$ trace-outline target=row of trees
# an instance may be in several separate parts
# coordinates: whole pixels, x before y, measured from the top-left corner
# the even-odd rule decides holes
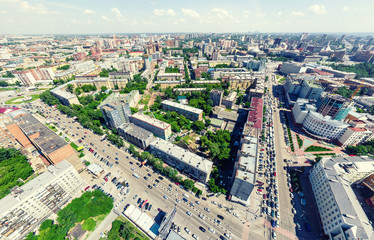
[[[358,155],[374,155],[374,140],[372,140],[365,143],[355,146],[349,146],[345,149],[351,154]]]
[[[84,193],[81,197],[74,199],[64,208],[57,213],[58,216],[56,224],[53,220],[47,220],[42,223],[39,229],[39,235],[35,235],[35,232],[30,232],[28,236],[24,239],[29,240],[52,239],[66,239],[67,234],[70,229],[74,227],[76,223],[83,222],[83,227],[92,231],[97,223],[91,218],[104,214],[108,214],[113,207],[113,201],[110,197],[106,196],[103,192],[97,190],[92,192],[89,191]]]
[[[214,193],[222,192],[220,193],[225,194],[227,193],[227,190],[222,186],[218,183],[217,184],[219,177],[219,171],[217,167],[215,166],[212,171],[211,173],[210,180],[208,182],[208,186],[210,191]]]
[[[133,81],[127,83],[125,88],[121,90],[121,93],[129,93],[133,90],[139,90],[139,93],[142,94],[144,93],[144,90],[146,90],[146,87],[148,83],[148,81],[146,78],[142,78],[139,74],[133,76]]]
[[[0,148],[0,199],[4,197],[10,193],[10,189],[17,185],[19,186],[23,185],[23,182],[19,180],[25,180],[33,174],[33,170],[28,162],[26,157],[22,155],[20,151],[14,148],[4,149],[6,148]]]
[[[107,235],[107,239],[112,240],[132,239],[137,240],[143,240],[148,239],[145,235],[139,232],[129,221],[125,220],[124,221],[118,220],[116,220],[112,222],[112,226],[110,231],[109,231]]]
[[[365,63],[361,63],[354,65],[335,64],[329,65],[334,69],[342,71],[351,72],[357,73],[355,78],[358,79],[365,77],[374,77],[374,65],[370,63],[366,62]]]
[[[166,122],[170,124],[173,132],[179,132],[182,130],[180,129],[185,129],[190,130],[191,128],[191,121],[184,116],[177,113],[173,111],[173,112],[168,111],[163,115],[159,113],[161,112],[157,112],[154,114],[156,118],[162,121]]]
[[[165,69],[165,73],[179,73],[179,68],[177,67],[166,67]]]

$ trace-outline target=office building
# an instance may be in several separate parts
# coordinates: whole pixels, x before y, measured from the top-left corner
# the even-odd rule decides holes
[[[169,142],[165,140],[157,138],[150,143],[150,152],[160,158],[164,161],[169,165],[174,167],[185,174],[190,176],[195,179],[203,183],[207,182],[214,163],[193,153]]]
[[[123,124],[117,129],[120,136],[122,136],[124,139],[140,148],[145,149],[149,146],[150,143],[153,139],[153,133],[147,130],[137,126],[131,123],[126,123],[124,124]]]
[[[222,90],[212,89],[210,93],[210,98],[213,102],[213,107],[216,106],[220,106],[222,101],[223,93],[223,91]]]
[[[7,196],[0,200],[0,239],[14,240],[15,239],[22,239],[32,230],[53,213],[57,212],[63,204],[73,197],[86,186],[84,181],[75,170],[72,165],[66,161],[62,161],[54,166],[49,166],[48,171],[41,174],[20,187],[14,187]]]
[[[324,158],[314,166],[310,173],[309,177],[317,206],[324,233],[332,240],[368,239],[374,239],[374,234],[372,226],[370,222],[352,188],[352,184],[357,183],[369,176],[374,170],[374,159],[369,157],[344,157],[340,158]]]
[[[304,120],[302,124],[303,130],[312,136],[318,139],[327,140],[336,140],[340,138],[344,134],[345,130],[349,127],[349,124],[344,123],[344,122],[332,119],[330,116],[324,116],[321,114],[313,111],[309,111]]]
[[[314,80],[302,80],[300,83],[300,90],[297,97],[307,99],[312,99],[316,100],[319,99],[320,96],[324,90],[320,84],[320,83]]]
[[[140,99],[139,90],[134,90],[126,95],[122,95],[118,93],[113,93],[106,99],[101,103],[99,107],[101,111],[104,118],[106,124],[109,128],[116,129],[121,125],[125,123],[129,123],[129,117],[131,114],[131,107],[135,107]]]
[[[220,53],[217,51],[216,51],[212,53],[212,61],[216,61],[220,60]]]
[[[136,113],[131,116],[130,117],[130,122],[153,133],[155,135],[163,139],[168,139],[172,133],[171,129],[171,125],[169,124],[141,113]]]
[[[279,71],[283,74],[286,75],[292,73],[305,73],[307,69],[307,68],[302,66],[301,64],[293,63],[283,62]]]
[[[62,85],[58,87],[51,90],[49,91],[64,105],[69,106],[73,104],[81,105],[76,95],[69,92],[63,89],[68,85]]]
[[[306,99],[298,98],[292,109],[292,113],[294,122],[297,124],[302,124],[304,121],[309,111],[316,111],[316,109],[315,105],[310,103],[310,100]]]
[[[174,102],[167,100],[163,100],[162,103],[163,109],[166,111],[174,111],[180,114],[193,121],[197,121],[202,119],[203,111],[203,110],[186,105]]]
[[[317,102],[317,112],[322,114],[324,116],[331,116],[333,119],[338,120],[344,120],[348,114],[353,108],[353,101],[352,101],[337,94],[324,94],[326,95],[320,97]]]
[[[353,146],[358,145],[364,142],[365,142],[366,139],[372,135],[373,135],[373,132],[364,128],[354,127],[348,127],[345,131],[343,135],[338,139],[338,143],[344,148],[348,146]]]

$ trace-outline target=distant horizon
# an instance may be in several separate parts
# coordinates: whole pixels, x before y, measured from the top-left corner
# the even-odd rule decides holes
[[[358,3],[346,0],[332,0],[324,2],[315,0],[307,1],[282,1],[270,0],[266,1],[250,0],[237,0],[233,2],[229,2],[222,0],[216,0],[213,5],[208,1],[192,0],[185,2],[167,0],[160,2],[153,0],[142,0],[129,2],[112,0],[102,1],[82,0],[78,1],[68,0],[62,2],[55,0],[0,0],[0,28],[3,34],[28,34],[32,35],[39,34],[74,34],[147,33],[213,32],[220,33],[236,32],[293,33],[305,32],[316,33],[329,33],[333,32],[342,33],[361,33],[372,32],[374,19],[374,0],[362,0]]]

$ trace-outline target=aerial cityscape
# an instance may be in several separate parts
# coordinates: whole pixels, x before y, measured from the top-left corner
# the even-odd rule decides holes
[[[199,2],[145,1],[129,3],[110,0],[106,2],[34,0],[0,0],[0,240],[55,240],[66,239],[89,240],[272,240],[374,240],[374,1],[364,0],[359,3],[333,0],[326,3],[316,2],[239,1],[235,2]]]

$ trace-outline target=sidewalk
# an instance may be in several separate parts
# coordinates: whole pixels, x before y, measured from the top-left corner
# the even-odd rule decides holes
[[[88,240],[96,240],[100,239],[101,233],[105,233],[108,230],[110,230],[112,222],[118,217],[118,215],[114,213],[114,209],[112,209],[112,210],[107,216],[94,231],[94,232],[89,235],[87,239]]]

